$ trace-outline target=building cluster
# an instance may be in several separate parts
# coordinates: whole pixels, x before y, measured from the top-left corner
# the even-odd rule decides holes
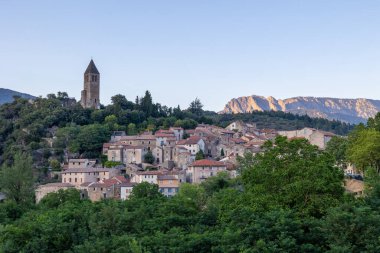
[[[182,183],[198,184],[221,172],[225,172],[231,177],[236,177],[238,165],[236,158],[248,152],[254,154],[259,153],[263,144],[279,135],[285,136],[290,139],[299,138],[305,138],[312,144],[324,149],[327,143],[335,134],[311,128],[291,131],[278,131],[271,129],[258,129],[254,123],[247,123],[240,121],[236,121],[224,128],[212,125],[201,124],[194,129],[188,130],[178,127],[172,127],[166,130],[160,130],[154,133],[147,132],[129,137],[124,131],[115,131],[112,135],[109,142],[103,144],[102,152],[108,160],[120,165],[110,168],[103,168],[96,160],[86,159],[71,159],[64,166],[60,175],[61,183],[53,183],[39,186],[36,190],[36,200],[39,201],[50,192],[56,192],[61,189],[75,188],[81,191],[81,198],[88,198],[93,201],[109,198],[127,200],[137,184],[145,182],[158,185],[159,191],[164,195],[170,197],[177,193]],[[81,105],[85,108],[99,109],[100,105],[99,95],[100,87],[100,74],[92,59],[84,74],[84,88],[81,94]],[[345,170],[346,174],[351,175],[355,173],[355,168],[349,165]],[[352,191],[358,192],[356,184]]]
[[[212,125],[201,124],[195,129],[187,130],[177,127],[172,127],[166,130],[159,130],[155,133],[147,132],[138,135],[128,136],[124,131],[117,131],[112,134],[109,142],[103,144],[103,153],[109,161],[117,162],[118,165],[112,168],[104,168],[94,160],[88,159],[70,159],[61,172],[61,183],[55,183],[39,186],[36,192],[37,202],[50,192],[55,192],[61,189],[75,188],[80,190],[82,197],[95,201],[107,198],[128,199],[133,189],[137,184],[145,182],[157,184],[160,192],[164,195],[170,197],[177,193],[182,183],[198,184],[221,172],[225,172],[231,177],[236,177],[238,169],[237,157],[249,152],[255,154],[261,152],[261,146],[268,140],[273,140],[278,134],[292,138],[306,138],[313,144],[323,149],[333,134],[309,128],[295,131],[278,131],[270,129],[257,129],[256,125],[237,121],[223,128]]]

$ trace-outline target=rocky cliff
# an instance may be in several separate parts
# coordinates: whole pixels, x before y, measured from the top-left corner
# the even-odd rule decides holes
[[[332,120],[334,119],[346,122],[353,123],[365,122],[370,117],[374,117],[380,110],[380,100],[373,100],[360,98],[358,99],[321,98],[317,97],[297,97],[285,99],[276,99],[272,97],[266,97],[253,95],[250,96],[235,98],[229,101],[221,113],[243,113],[255,111],[267,111],[271,110],[278,111],[282,111],[297,114],[306,114],[312,117],[319,117]]]

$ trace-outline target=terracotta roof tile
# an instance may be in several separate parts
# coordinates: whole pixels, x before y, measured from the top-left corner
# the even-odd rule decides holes
[[[193,162],[191,165],[191,166],[200,167],[225,167],[226,165],[222,162],[213,160],[203,159],[202,160],[198,160]]]

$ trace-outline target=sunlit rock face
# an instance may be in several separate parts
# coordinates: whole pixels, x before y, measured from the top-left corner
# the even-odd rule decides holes
[[[312,117],[319,117],[334,120],[338,120],[351,123],[356,123],[365,122],[370,117],[374,117],[380,110],[380,100],[373,100],[360,98],[356,99],[321,98],[315,97],[297,97],[285,99],[276,99],[272,97],[266,98],[262,96],[252,95],[253,96],[248,96],[231,99],[220,113],[243,113],[255,111],[271,111],[269,110],[289,112],[295,114],[306,114]]]

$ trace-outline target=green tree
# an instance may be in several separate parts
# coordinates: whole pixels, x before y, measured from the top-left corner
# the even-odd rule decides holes
[[[151,151],[149,150],[144,156],[144,162],[146,163],[153,164],[155,161],[154,157]]]
[[[152,97],[150,92],[148,91],[146,91],[145,94],[145,96],[140,99],[140,107],[142,111],[146,113],[147,117],[151,116],[153,115],[153,111],[154,107]]]
[[[109,129],[113,131],[116,130],[118,130],[118,126],[119,127],[117,123],[118,121],[117,117],[114,115],[108,115],[107,117],[106,115],[104,122],[105,120],[105,122],[108,126]]]
[[[130,123],[127,128],[127,131],[128,135],[136,135],[137,133],[137,129],[135,124],[134,123]]]
[[[135,199],[139,199],[146,198],[153,199],[163,197],[163,196],[159,191],[158,185],[155,184],[151,184],[147,182],[144,182],[139,184],[134,187],[133,188],[130,198],[131,198],[131,200]]]
[[[201,185],[205,190],[206,194],[211,195],[221,190],[229,187],[232,185],[232,181],[229,176],[228,172],[219,172],[218,174],[214,176],[209,178],[203,182],[202,181]]]
[[[380,132],[374,129],[361,128],[355,130],[350,136],[347,151],[347,157],[350,162],[354,164],[363,171],[368,167],[373,167],[380,173]]]
[[[196,153],[195,160],[201,160],[205,158],[205,156],[202,150],[201,149]]]
[[[202,115],[203,112],[202,107],[203,109],[203,104],[201,102],[197,97],[195,100],[190,103],[188,110],[192,113],[199,116]]]
[[[104,142],[108,141],[110,134],[108,128],[99,124],[93,124],[91,125],[87,125],[80,128],[80,131],[76,138],[70,141],[69,147],[71,152],[78,152],[86,157],[91,158],[98,157],[100,156],[102,147]]]
[[[331,156],[321,151],[315,146],[309,144],[307,140],[303,139],[288,140],[284,137],[277,137],[275,142],[268,142],[264,145],[265,153],[261,153],[241,159],[243,185],[257,208],[290,208],[304,215],[308,215],[319,216],[325,213],[329,207],[337,205],[343,196],[343,172],[335,166],[335,163]]]
[[[332,137],[330,141],[327,143],[326,152],[330,154],[335,158],[336,162],[339,166],[341,166],[345,167],[347,163],[347,158],[346,156],[348,144],[348,139],[343,137],[335,136],[333,137]]]
[[[14,201],[18,204],[27,204],[33,202],[34,198],[34,190],[33,186],[34,182],[32,167],[33,162],[31,157],[25,154],[17,153],[14,157],[14,162],[12,166],[3,165],[0,172],[0,187],[1,191],[5,193],[7,198]]]
[[[107,168],[111,168],[122,164],[121,162],[117,161],[106,161],[104,164],[105,167]]]
[[[225,155],[224,149],[222,147],[221,151],[221,155],[220,153],[221,157],[222,157],[226,156]]]
[[[60,171],[61,169],[61,165],[59,161],[55,159],[51,159],[49,163],[50,163],[50,167],[51,167],[53,171]]]

